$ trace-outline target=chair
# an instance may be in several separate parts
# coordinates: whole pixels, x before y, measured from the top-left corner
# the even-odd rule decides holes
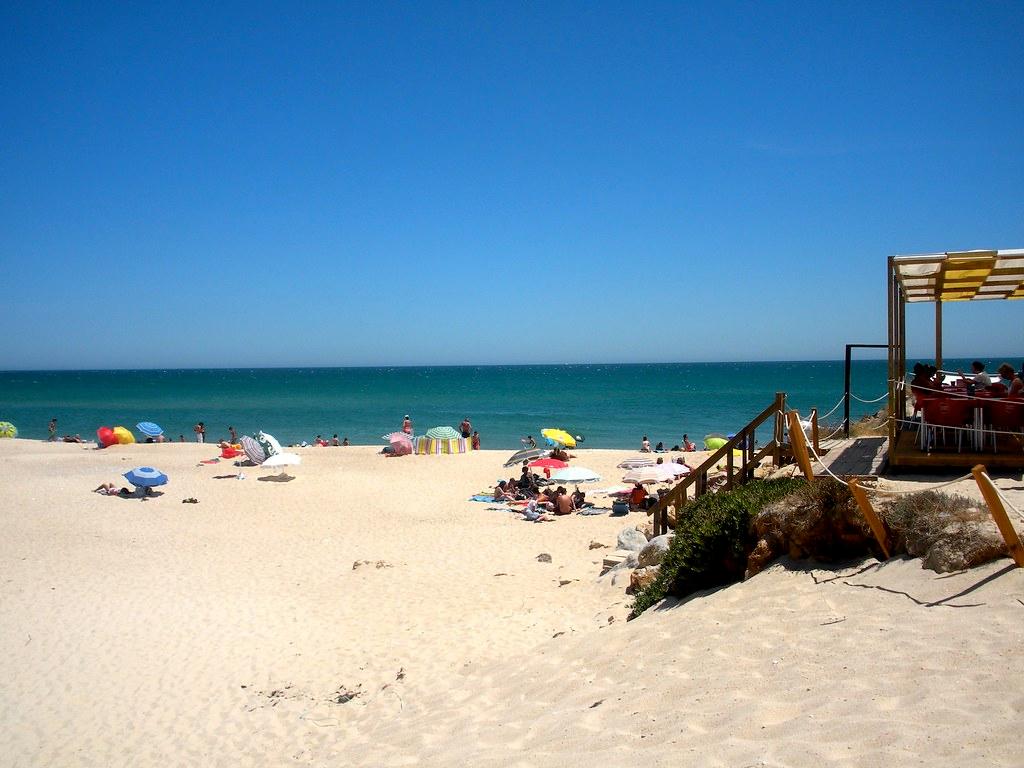
[[[963,398],[949,398],[941,397],[926,400],[922,405],[922,425],[924,450],[929,450],[933,447],[937,429],[942,429],[942,439],[945,444],[945,428],[956,428],[958,452],[961,451],[963,432],[968,423],[973,420],[973,401]]]
[[[1004,399],[992,400],[987,405],[988,416],[987,422],[993,436],[993,451],[997,451],[999,432],[1006,432],[1021,433],[1024,429],[1024,399],[1014,397]]]

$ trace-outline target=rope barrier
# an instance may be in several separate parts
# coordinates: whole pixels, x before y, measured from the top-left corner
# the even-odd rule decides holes
[[[1024,522],[1024,514],[1018,509],[1008,500],[999,487],[992,483],[992,484],[995,489],[997,494],[1003,502],[1005,506],[1012,510]]]
[[[888,392],[879,397],[874,399],[870,400],[863,399],[852,393],[849,393],[851,397],[859,402],[866,404],[870,404],[875,403],[888,398]]]
[[[823,420],[828,418],[830,416],[844,403],[845,399],[845,395],[839,399],[839,400],[831,410],[827,413],[823,415],[819,415],[819,420]]]

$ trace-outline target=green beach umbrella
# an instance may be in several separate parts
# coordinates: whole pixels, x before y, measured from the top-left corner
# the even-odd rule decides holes
[[[5,421],[0,421],[0,438],[16,438],[18,434],[18,430],[12,423]]]
[[[460,433],[450,426],[440,426],[429,429],[426,433],[425,437],[432,439],[440,439],[442,440],[457,439],[461,437]]]

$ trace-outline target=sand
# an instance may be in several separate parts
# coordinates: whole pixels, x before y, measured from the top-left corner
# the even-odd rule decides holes
[[[1024,574],[1005,559],[965,573],[941,576],[921,569],[919,560],[865,561],[834,568],[783,562],[745,583],[661,607],[627,624],[630,596],[598,575],[603,555],[621,529],[646,519],[574,516],[536,525],[465,499],[513,471],[500,468],[509,451],[386,460],[367,447],[298,449],[304,460],[289,483],[262,481],[256,468],[239,481],[230,462],[196,466],[215,449],[194,444],[140,445],[106,449],[18,440],[0,442],[0,526],[0,753],[11,766],[479,765],[554,766],[629,765],[813,766],[831,764],[1021,765]],[[162,496],[147,501],[102,497],[89,490],[136,465],[156,465],[172,477]],[[613,466],[631,452],[582,450],[576,463],[597,470],[612,484],[622,475]]]

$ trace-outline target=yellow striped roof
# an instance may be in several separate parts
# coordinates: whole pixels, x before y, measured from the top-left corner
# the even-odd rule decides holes
[[[893,269],[907,303],[920,302],[1016,299],[1024,298],[1024,249],[982,250],[892,257]]]

